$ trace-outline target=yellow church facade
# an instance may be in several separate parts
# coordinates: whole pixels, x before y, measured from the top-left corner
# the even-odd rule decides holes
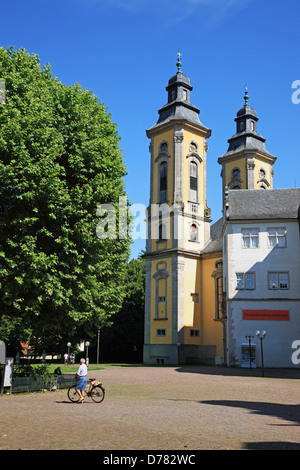
[[[223,216],[213,224],[207,198],[207,165],[208,143],[211,132],[199,119],[199,109],[191,103],[192,88],[189,78],[181,73],[180,54],[176,74],[170,78],[167,87],[167,103],[158,110],[159,118],[155,125],[147,130],[150,154],[150,195],[146,218],[147,228],[146,252],[144,256],[146,277],[145,288],[144,364],[211,364],[238,365],[241,361],[239,343],[243,341],[243,337],[235,337],[235,322],[243,331],[256,326],[250,321],[241,319],[245,318],[243,307],[256,299],[256,291],[243,293],[240,289],[242,276],[248,276],[250,280],[255,279],[255,273],[245,274],[235,273],[232,261],[237,250],[229,254],[228,241],[235,229],[231,224],[228,191],[242,189],[247,209],[247,198],[254,192],[273,189],[273,168],[276,158],[266,150],[264,138],[257,133],[257,113],[248,104],[249,96],[246,88],[243,107],[236,114],[236,132],[228,141],[229,145],[226,153],[218,158],[221,169],[221,183],[223,187]],[[247,237],[262,236],[257,228],[244,217],[244,221],[235,219],[235,224],[241,223],[239,248],[243,242],[247,249]],[[244,249],[245,265],[260,252],[253,250],[249,259],[249,251]],[[234,295],[230,298],[228,285],[236,282],[235,277],[239,280],[234,289]],[[267,287],[261,301],[273,298]],[[271,327],[276,333],[280,330],[273,321]],[[275,192],[270,191],[270,203],[273,203]],[[272,211],[266,216],[272,219],[274,215]],[[288,335],[294,330],[291,325]],[[252,218],[256,217],[254,208]]]
[[[207,153],[208,147],[207,142],[212,132],[200,122],[198,109],[190,103],[190,93],[192,89],[188,77],[184,76],[178,66],[178,73],[170,79],[166,89],[168,93],[168,103],[159,110],[160,117],[156,125],[147,131],[150,142],[151,171],[150,198],[147,216],[146,277],[146,290],[144,362],[156,364],[204,362],[211,362],[217,356],[223,356],[223,330],[221,318],[217,318],[216,307],[218,303],[215,298],[218,267],[222,261],[222,251],[203,253],[204,249],[211,239],[210,226],[210,210],[207,203],[206,172]]]

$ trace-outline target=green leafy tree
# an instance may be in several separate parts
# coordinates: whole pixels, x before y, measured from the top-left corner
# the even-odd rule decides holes
[[[99,239],[95,233],[99,220],[96,211],[100,204],[113,204],[116,209],[117,231],[119,216],[118,207],[119,197],[126,197],[123,177],[127,173],[119,146],[120,140],[116,128],[105,108],[93,94],[79,85],[66,86],[53,76],[49,65],[41,69],[38,55],[31,55],[23,49],[17,50],[0,48],[0,62],[1,78],[5,84],[5,103],[0,105],[0,318],[6,325],[9,319],[20,328],[20,319],[25,326],[24,334],[28,334],[28,328],[42,336],[49,331],[58,331],[65,338],[75,333],[78,328],[93,331],[102,326],[121,307],[124,295],[124,268],[129,257],[130,238]]]

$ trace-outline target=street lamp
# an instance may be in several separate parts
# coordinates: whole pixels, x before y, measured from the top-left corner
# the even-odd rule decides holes
[[[263,339],[264,339],[266,335],[266,331],[261,331],[263,332],[257,331],[256,330],[256,335],[261,342],[261,354],[262,370],[262,375],[264,378],[264,371],[263,354]]]
[[[71,343],[69,342],[67,343],[68,351],[68,357],[67,364],[69,364],[70,358],[70,351]]]
[[[99,345],[100,339],[100,328],[98,328],[97,346],[97,364],[99,364],[100,354],[100,343]]]
[[[254,337],[255,336],[250,335],[246,335],[246,339],[248,339],[249,343],[249,357],[250,365],[250,369],[252,369],[252,363],[251,365],[252,360],[251,353],[251,342]]]
[[[88,348],[90,345],[91,344],[87,341],[85,342],[86,350],[86,365],[88,366],[89,359],[88,358]]]

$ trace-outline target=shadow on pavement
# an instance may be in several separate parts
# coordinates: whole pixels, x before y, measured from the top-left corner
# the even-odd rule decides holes
[[[234,376],[245,377],[262,377],[262,369],[258,368],[230,368],[219,366],[204,366],[198,365],[192,366],[186,365],[188,366],[181,366],[176,369],[177,372],[184,373],[194,373],[212,375]],[[279,368],[264,368],[264,378],[294,379],[300,380],[300,368],[283,369]]]
[[[200,401],[199,403],[207,404],[211,405],[224,406],[236,408],[243,408],[249,410],[251,410],[254,414],[258,414],[267,416],[271,416],[286,420],[295,424],[275,424],[275,426],[300,426],[300,405],[297,405],[261,402],[236,401],[226,400],[209,400],[205,401]]]
[[[248,443],[244,444],[244,448],[247,450],[300,450],[300,444],[291,442],[277,441],[279,442],[258,442]]]

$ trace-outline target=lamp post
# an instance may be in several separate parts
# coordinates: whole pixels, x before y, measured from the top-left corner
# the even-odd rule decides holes
[[[246,339],[248,339],[249,343],[249,355],[250,369],[252,369],[252,363],[251,365],[252,360],[251,353],[251,342],[254,337],[255,336],[250,335],[246,335]]]
[[[263,332],[257,331],[256,330],[256,335],[261,342],[261,354],[262,370],[262,377],[264,377],[264,370],[263,353],[263,341],[266,335],[266,331],[261,331]]]
[[[97,364],[99,364],[100,354],[100,328],[98,328],[97,346]]]
[[[68,359],[67,364],[69,364],[70,358],[70,351],[71,343],[69,342],[67,343],[68,351]]]
[[[89,361],[88,354],[88,348],[90,345],[91,344],[87,341],[85,342],[86,350],[86,365],[88,366]]]

